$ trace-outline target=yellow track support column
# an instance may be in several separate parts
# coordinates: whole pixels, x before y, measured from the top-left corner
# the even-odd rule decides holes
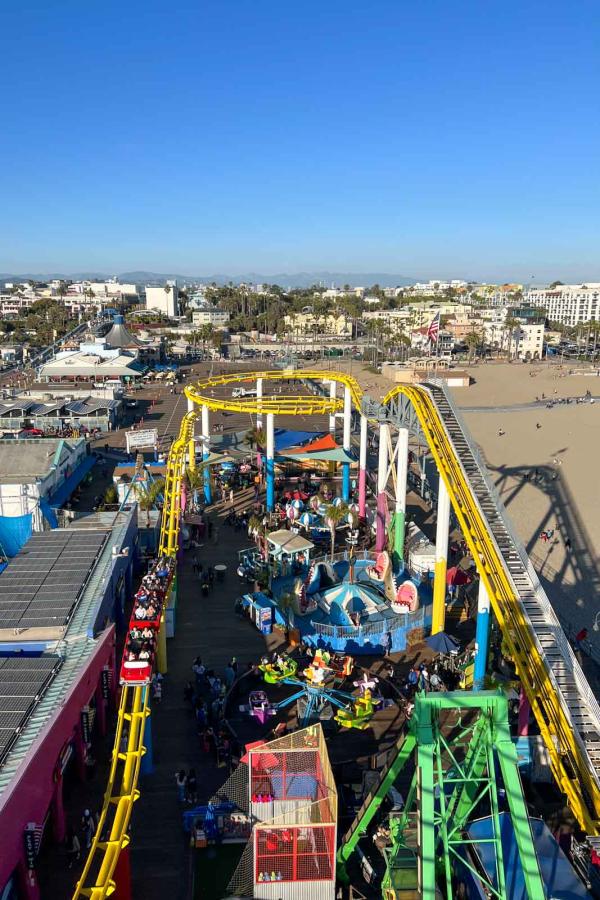
[[[188,444],[188,464],[189,468],[192,472],[196,470],[195,450],[195,440],[192,436]]]
[[[449,495],[444,481],[440,474],[437,513],[436,540],[436,553],[434,573],[433,602],[432,627],[432,635],[444,630],[445,622],[446,578],[449,535],[450,503]]]
[[[167,660],[166,624],[165,610],[162,612],[160,626],[158,633],[156,655],[157,668],[160,674],[166,674],[168,669]]]

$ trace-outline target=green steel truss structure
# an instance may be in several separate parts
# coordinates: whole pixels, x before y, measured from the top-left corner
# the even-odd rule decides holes
[[[402,890],[394,891],[396,869],[406,867],[413,842],[418,878],[418,896],[426,900],[435,900],[437,882],[451,898],[454,863],[458,861],[472,870],[491,897],[508,900],[500,828],[499,775],[508,804],[528,896],[532,900],[544,900],[545,893],[534,846],[519,773],[516,749],[509,733],[507,697],[494,692],[455,692],[442,694],[417,694],[408,732],[396,747],[376,786],[365,801],[352,826],[342,841],[338,856],[339,877],[348,878],[344,867],[376,815],[388,791],[410,759],[414,756],[415,769],[403,812],[391,819],[392,848],[386,851],[387,867],[382,886],[385,898],[402,897]],[[471,819],[488,814],[493,822],[493,836],[485,841],[494,843],[496,870],[491,879],[474,862],[478,842],[468,838],[467,827]]]

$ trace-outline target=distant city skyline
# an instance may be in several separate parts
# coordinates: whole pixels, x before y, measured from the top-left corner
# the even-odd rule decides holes
[[[332,271],[406,272],[408,276],[534,282],[591,280],[598,266],[600,187],[597,165],[600,125],[595,115],[600,68],[595,39],[600,28],[600,6],[587,0],[575,5],[537,0],[524,4],[474,4],[469,0],[410,5],[406,0],[378,0],[372,5],[306,0],[302,4],[205,2],[174,8],[162,0],[77,4],[69,0],[30,10],[10,3],[0,13],[4,33],[19,37],[5,42],[2,61],[11,78],[3,97],[0,169],[3,174],[0,222],[0,272],[149,270],[211,273]],[[85,47],[85,62],[73,49]]]
[[[225,283],[230,282],[278,284],[283,287],[290,285],[294,287],[309,286],[313,284],[341,287],[346,284],[368,288],[377,283],[384,287],[399,287],[432,281],[447,282],[455,280],[473,283],[540,285],[544,286],[555,281],[570,284],[600,283],[600,273],[587,279],[559,277],[544,279],[535,278],[529,279],[504,277],[500,278],[479,278],[442,274],[411,277],[406,275],[382,272],[333,272],[329,271],[274,273],[243,272],[215,273],[177,273],[172,271],[158,272],[135,270],[117,272],[109,270],[92,272],[78,271],[68,271],[32,272],[0,272],[0,282],[29,279],[43,281],[62,279],[75,281],[117,279],[123,282],[134,282],[138,284],[158,282],[174,279],[180,281]]]

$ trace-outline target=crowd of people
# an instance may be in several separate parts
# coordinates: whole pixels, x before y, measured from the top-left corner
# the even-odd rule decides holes
[[[200,750],[219,766],[232,770],[239,762],[241,748],[229,728],[224,716],[225,699],[235,682],[238,675],[238,662],[235,656],[231,657],[224,666],[222,675],[204,665],[201,658],[197,656],[191,664],[192,677],[184,685],[183,697],[188,713],[194,717]],[[178,800],[182,803],[195,803],[197,799],[197,784],[194,768],[187,771],[181,769],[175,774]]]

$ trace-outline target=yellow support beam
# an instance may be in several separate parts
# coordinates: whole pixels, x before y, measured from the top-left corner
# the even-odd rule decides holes
[[[527,620],[491,534],[488,529],[438,412],[434,400],[426,389],[413,386],[397,386],[384,399],[385,404],[402,392],[411,401],[440,474],[446,485],[463,534],[487,590],[497,620],[516,666],[519,677],[527,695],[549,754],[553,773],[562,791],[567,795],[570,807],[583,830],[592,835],[600,834],[600,791],[590,772],[586,755],[577,740],[569,717],[562,706],[561,698],[552,684],[546,660],[537,648],[531,623]],[[588,806],[582,786],[589,797]]]
[[[98,827],[80,878],[76,885],[73,898],[88,897],[92,900],[103,900],[114,892],[114,873],[121,850],[129,843],[128,830],[134,802],[138,799],[140,792],[136,789],[143,752],[144,722],[149,713],[148,704],[148,688],[136,686],[122,688],[111,766]],[[128,726],[126,751],[120,751],[121,742],[125,733],[125,722]],[[101,839],[108,829],[108,838]]]

